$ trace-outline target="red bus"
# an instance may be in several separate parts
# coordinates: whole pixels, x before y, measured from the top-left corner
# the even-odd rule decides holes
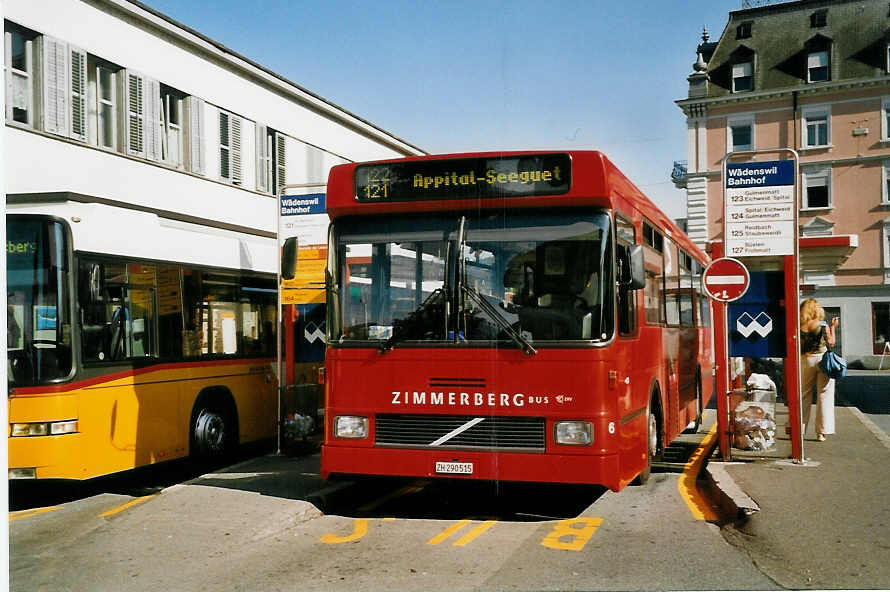
[[[702,410],[712,395],[713,358],[709,300],[701,292],[700,276],[709,258],[599,151],[458,154],[340,165],[330,172],[327,199],[329,217],[325,429],[321,475],[357,474],[596,484],[618,491],[636,479],[643,484],[666,445],[685,429],[699,427]]]

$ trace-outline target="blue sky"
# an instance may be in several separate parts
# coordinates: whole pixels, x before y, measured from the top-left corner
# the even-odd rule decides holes
[[[729,11],[742,8],[742,0],[701,0],[531,1],[519,0],[385,1],[330,0],[295,2],[284,0],[143,0],[146,4],[419,147],[433,153],[517,149],[599,149],[605,153],[671,217],[685,216],[685,195],[668,180],[673,161],[686,159],[686,118],[673,101],[687,96],[687,81],[704,24],[716,41],[727,21]]]

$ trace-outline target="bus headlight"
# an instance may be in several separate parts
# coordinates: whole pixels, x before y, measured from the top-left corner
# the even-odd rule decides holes
[[[335,436],[339,438],[357,439],[366,438],[368,435],[368,418],[359,416],[339,416],[335,418]]]
[[[66,421],[25,423],[13,423],[11,427],[11,437],[31,437],[36,436],[59,435],[74,433],[78,431],[78,420],[64,420]]]
[[[8,480],[17,479],[36,479],[36,468],[32,467],[28,467],[26,468],[12,468],[8,469]]]
[[[566,445],[591,445],[593,437],[593,430],[591,422],[577,421],[564,421],[556,423],[555,430],[555,439],[557,444]]]

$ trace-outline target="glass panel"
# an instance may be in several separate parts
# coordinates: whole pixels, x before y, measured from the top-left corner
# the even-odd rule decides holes
[[[13,69],[18,70],[23,72],[27,71],[27,51],[26,53],[27,42],[23,35],[17,32],[11,32],[11,38],[12,42],[10,63]]]
[[[100,67],[98,68],[99,90],[99,98],[103,101],[113,102],[114,98],[114,91],[113,87],[114,77],[114,73],[109,69]]]
[[[68,277],[67,233],[61,223],[33,218],[7,217],[7,337],[8,381],[17,386],[38,384],[69,376],[72,367],[71,325],[67,287]]]
[[[667,324],[674,326],[679,325],[680,318],[678,302],[679,288],[679,283],[678,270],[679,272],[678,250],[677,245],[669,239],[665,238],[664,261],[664,296],[666,319]]]
[[[872,305],[873,327],[873,353],[877,355],[890,354],[890,303],[886,302],[874,302]]]
[[[601,214],[578,217],[499,213],[480,217],[468,217],[459,265],[451,253],[457,253],[458,216],[345,220],[338,222],[337,240],[342,326],[331,329],[338,341],[359,340],[441,341],[448,339],[483,340],[512,340],[508,326],[529,340],[572,339],[600,339],[612,333],[613,315],[611,281],[611,249],[608,217]],[[466,290],[446,290],[446,276],[451,276],[451,287],[460,283]],[[446,304],[453,316],[446,319]]]
[[[112,105],[105,103],[100,103],[98,116],[99,140],[101,146],[108,148],[113,148],[115,144],[114,139],[114,109]]]
[[[505,218],[499,214],[468,221],[466,245],[462,252],[466,287],[488,301],[494,311],[530,341],[551,340],[606,339],[612,332],[612,318],[611,247],[608,218],[602,215],[577,218],[557,216],[512,216]],[[463,315],[458,320],[459,328],[464,329],[466,339],[509,339],[503,332],[502,323],[471,301],[464,301]]]

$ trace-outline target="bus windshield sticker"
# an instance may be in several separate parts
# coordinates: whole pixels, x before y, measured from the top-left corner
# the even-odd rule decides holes
[[[355,199],[360,202],[379,202],[518,197],[561,195],[569,191],[571,184],[571,160],[567,154],[536,154],[518,156],[405,162],[362,165],[355,168]]]

